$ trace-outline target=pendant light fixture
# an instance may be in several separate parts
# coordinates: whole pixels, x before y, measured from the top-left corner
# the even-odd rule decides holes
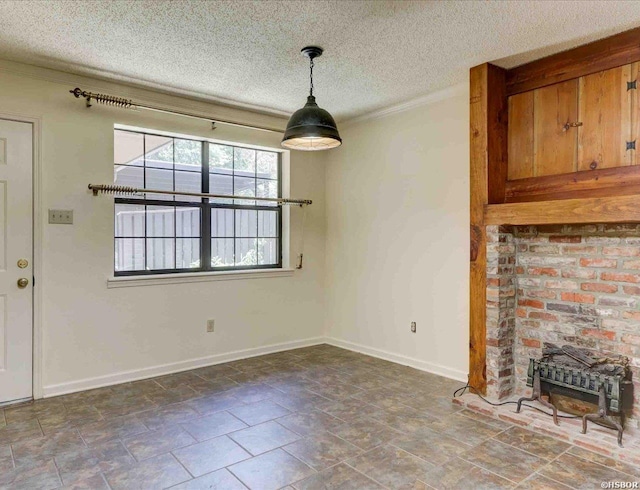
[[[314,46],[308,46],[301,50],[302,54],[310,59],[310,94],[304,107],[295,112],[289,120],[281,143],[283,147],[295,150],[311,151],[326,150],[340,146],[342,142],[335,122],[331,114],[317,105],[313,93],[313,76],[314,58],[322,55],[324,49]]]

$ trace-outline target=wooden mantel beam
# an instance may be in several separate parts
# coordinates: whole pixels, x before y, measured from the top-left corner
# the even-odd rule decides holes
[[[539,201],[552,201],[566,199],[576,199],[600,197],[614,197],[624,195],[640,195],[640,166],[632,164],[632,166],[608,168],[575,172],[566,174],[552,175],[514,180],[506,182],[505,202],[509,203]]]
[[[553,201],[531,202],[486,205],[484,219],[485,225],[528,225],[561,224],[610,223],[640,223],[640,195],[629,195],[631,196],[600,197],[581,199],[570,199]]]

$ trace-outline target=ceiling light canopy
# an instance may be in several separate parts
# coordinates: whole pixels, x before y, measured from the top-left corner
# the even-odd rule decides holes
[[[308,57],[310,61],[310,94],[304,107],[295,112],[291,117],[288,122],[282,142],[283,147],[295,150],[312,151],[326,150],[340,146],[342,142],[335,121],[329,112],[319,107],[313,94],[313,75],[314,59],[323,53],[322,47],[308,46],[301,50],[302,54]]]

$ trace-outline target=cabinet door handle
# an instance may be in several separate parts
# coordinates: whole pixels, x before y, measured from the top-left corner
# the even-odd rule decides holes
[[[563,131],[565,132],[569,130],[570,128],[574,127],[578,127],[583,126],[583,123],[581,122],[567,122],[563,127]]]

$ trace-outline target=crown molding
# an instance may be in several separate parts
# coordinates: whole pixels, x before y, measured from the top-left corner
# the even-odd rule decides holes
[[[98,92],[118,91],[116,95],[127,98],[134,98],[141,102],[162,104],[170,108],[188,108],[202,113],[204,104],[211,106],[213,112],[202,115],[205,117],[216,118],[237,117],[239,112],[274,122],[283,126],[290,114],[282,111],[204,96],[194,92],[164,87],[154,84],[133,83],[125,79],[117,79],[97,75],[91,75],[76,73],[4,59],[0,59],[0,72],[64,85],[75,86],[82,85],[83,90]]]
[[[143,89],[152,90],[170,95],[185,97],[196,100],[237,109],[242,109],[253,112],[280,117],[290,117],[290,112],[265,106],[247,103],[226,98],[216,96],[174,86],[123,75],[119,73],[105,70],[100,70],[72,64],[69,67],[52,65],[50,69],[95,78],[111,82],[124,84]]]
[[[71,86],[82,85],[82,89],[97,92],[119,91],[116,95],[152,104],[162,104],[169,109],[190,109],[209,118],[236,118],[239,123],[256,124],[256,117],[268,122],[279,124],[284,128],[286,121],[290,114],[284,111],[208,96],[191,91],[168,87],[153,83],[144,83],[115,75],[108,77],[98,73],[92,74],[74,73],[53,68],[29,64],[0,58],[0,73],[4,73]],[[348,126],[402,112],[464,94],[468,91],[468,83],[460,83],[429,94],[340,121],[340,126]],[[209,113],[203,113],[203,104],[210,105],[213,110]],[[251,116],[251,120],[239,117],[238,112]]]
[[[432,104],[446,99],[465,94],[468,90],[468,83],[460,83],[410,100],[389,106],[358,116],[342,121],[341,125],[346,126],[350,126],[354,124],[377,119],[390,115],[410,110],[419,107]]]

